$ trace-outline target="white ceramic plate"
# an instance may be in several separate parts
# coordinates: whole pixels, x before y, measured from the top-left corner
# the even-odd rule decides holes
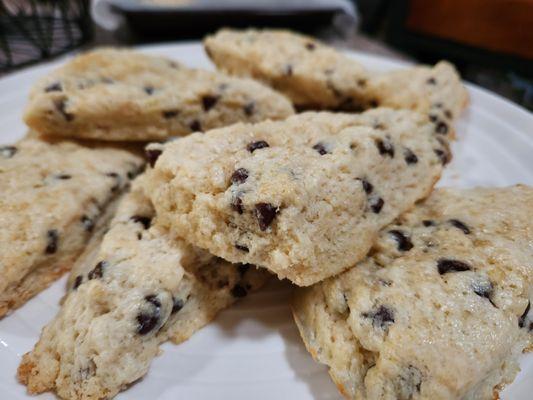
[[[180,346],[163,345],[164,354],[155,359],[147,376],[117,397],[117,399],[149,399],[153,400],[230,398],[234,400],[243,399],[336,399],[340,398],[324,367],[314,362],[305,350],[293,323],[288,305],[289,287],[282,282],[273,282],[270,286],[222,313],[215,321]],[[533,184],[533,116],[525,110],[480,88],[468,85],[472,103],[457,125],[458,139],[453,146],[454,158],[439,186],[503,186],[519,183]],[[58,309],[58,302],[64,291],[65,283],[64,278],[0,322],[0,398],[14,400],[33,398],[25,394],[25,388],[16,381],[15,374],[21,356],[32,348],[43,325],[53,317]],[[0,144],[12,142],[23,136],[25,129],[21,119],[22,112],[30,85],[38,78],[56,66],[58,62],[29,69],[0,80]],[[193,67],[212,68],[198,43],[144,47],[142,51],[174,57]],[[513,384],[506,389],[502,396],[502,400],[528,400],[533,392],[533,354],[522,357],[522,371]],[[367,55],[350,53],[371,70],[385,70],[404,67],[403,64]],[[54,395],[47,394],[36,397],[40,399],[54,399]]]

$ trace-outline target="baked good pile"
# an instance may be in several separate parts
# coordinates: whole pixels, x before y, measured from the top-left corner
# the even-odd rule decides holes
[[[455,125],[468,103],[468,93],[454,67],[447,62],[384,73],[368,70],[355,59],[310,37],[282,30],[224,30],[206,38],[203,45],[217,71],[193,69],[175,60],[122,49],[98,49],[75,57],[34,85],[23,117],[30,131],[20,142],[0,146],[0,218],[5,222],[0,233],[0,317],[4,318],[70,270],[69,283],[58,314],[45,326],[35,347],[22,357],[17,376],[31,394],[53,391],[60,399],[85,400],[110,399],[144,376],[166,340],[179,344],[211,321],[220,311],[263,286],[269,279],[286,279],[293,285],[293,317],[308,350],[317,361],[326,365],[341,394],[350,399],[491,399],[518,374],[518,355],[533,347],[533,314],[530,310],[533,282],[533,188],[521,185],[505,188],[433,189],[452,157],[449,144],[456,139]]]

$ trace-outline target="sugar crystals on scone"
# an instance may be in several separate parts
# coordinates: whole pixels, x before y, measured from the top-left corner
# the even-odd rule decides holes
[[[144,163],[143,158],[126,150],[97,145],[90,148],[68,141],[50,142],[30,136],[12,145],[0,145],[0,218],[3,222],[0,232],[0,242],[2,247],[0,254],[0,317],[22,304],[48,286],[70,268],[93,234],[98,233],[112,215],[109,211],[115,201]]]
[[[297,288],[293,307],[295,319],[307,348],[316,360],[327,365],[333,379],[344,396],[351,399],[493,399],[504,386],[512,381],[519,369],[518,356],[533,343],[533,313],[529,313],[533,283],[533,228],[531,216],[533,209],[533,188],[519,185],[511,188],[477,189],[438,189],[426,200],[382,231],[369,256],[345,273],[308,288]]]
[[[437,132],[443,135],[453,134],[452,122],[462,113],[468,101],[468,94],[456,70],[450,63],[440,62],[433,67],[420,66],[384,73],[367,70],[355,59],[310,37],[288,31],[247,29],[243,31],[224,29],[205,39],[204,44],[207,53],[218,68],[235,76],[252,77],[269,85],[287,95],[299,109],[323,109],[353,111],[359,111],[380,106],[416,110],[426,115],[434,125]]]
[[[189,242],[232,262],[252,263],[265,268],[299,285],[309,285],[340,272],[365,256],[380,229],[429,193],[449,158],[447,144],[434,134],[432,127],[424,116],[413,112],[381,109],[358,115],[308,112],[291,117],[284,121],[242,124],[192,135],[150,150],[154,156],[146,191],[151,198],[161,223]]]
[[[32,89],[24,117],[26,123],[35,130],[43,134],[112,141],[137,141],[160,140],[173,136],[181,136],[192,132],[215,128],[241,121],[256,122],[266,119],[281,119],[293,113],[292,105],[284,96],[253,80],[230,77],[221,73],[187,68],[167,58],[152,56],[129,50],[99,49],[76,57],[40,80]]]
[[[98,399],[111,398],[145,375],[151,362],[159,353],[159,345],[168,340],[179,343],[185,340],[213,319],[217,313],[261,286],[269,277],[269,273],[249,265],[234,265],[188,245],[157,225],[157,218],[148,199],[134,182],[132,191],[128,193],[120,204],[117,213],[101,243],[74,267],[69,282],[69,292],[58,314],[43,330],[39,341],[31,352],[24,355],[17,376],[27,386],[30,393],[53,391],[65,399]]]

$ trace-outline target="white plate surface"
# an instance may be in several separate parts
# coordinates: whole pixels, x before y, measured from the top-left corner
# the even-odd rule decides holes
[[[289,287],[281,282],[273,282],[264,290],[247,298],[236,306],[221,313],[215,321],[181,345],[164,344],[164,354],[155,359],[147,376],[117,397],[117,399],[153,400],[230,398],[234,400],[245,399],[336,399],[340,398],[324,367],[314,362],[305,350],[293,323],[288,305]],[[471,100],[468,110],[458,123],[458,139],[453,146],[454,159],[438,185],[463,187],[482,186],[503,186],[519,183],[533,185],[533,116],[525,110],[480,88],[468,84]],[[16,381],[15,375],[21,356],[32,348],[38,337],[40,330],[57,312],[59,299],[64,292],[65,282],[64,278],[0,322],[0,398],[13,400],[26,399],[55,399],[50,393],[35,397],[26,396],[25,388]],[[33,82],[59,63],[54,62],[25,70],[0,80],[0,144],[13,142],[23,136],[25,129],[21,117],[29,89]],[[192,67],[212,68],[198,43],[143,47],[142,51],[173,57]],[[521,357],[522,372],[501,396],[503,400],[530,400],[533,389],[533,354]],[[382,71],[404,67],[405,64],[359,53],[349,53],[370,69]]]

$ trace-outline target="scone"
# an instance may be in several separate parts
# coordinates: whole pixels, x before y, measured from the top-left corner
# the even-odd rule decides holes
[[[468,94],[455,68],[447,62],[440,62],[434,67],[416,67],[390,73],[378,74],[367,71],[354,59],[309,37],[287,31],[250,29],[243,31],[224,29],[206,38],[204,44],[207,53],[218,68],[233,75],[258,79],[287,95],[299,109],[325,109],[358,111],[379,106],[412,109],[428,115],[438,133],[445,134],[452,131],[450,124],[462,111],[468,102]]]
[[[193,135],[149,149],[152,165],[146,191],[152,200],[160,222],[185,240],[231,262],[250,263],[267,268],[282,278],[286,278],[298,285],[309,285],[340,272],[365,256],[380,229],[429,193],[440,175],[444,164],[449,158],[446,143],[436,136],[426,118],[414,112],[379,109],[360,115],[307,112],[293,116],[284,121],[236,125]]]
[[[468,94],[453,65],[442,60],[433,67],[419,66],[374,76],[369,81],[367,94],[370,98],[375,99],[378,105],[395,108],[412,109],[427,114],[434,127],[436,133],[444,136],[453,134],[453,121],[462,113],[468,102]]]
[[[158,226],[150,203],[134,182],[134,188],[121,203],[109,230],[98,249],[76,266],[69,282],[70,290],[59,313],[43,330],[39,341],[33,350],[24,356],[18,371],[18,378],[27,386],[30,393],[55,391],[59,397],[67,399],[109,399],[146,374],[151,360],[159,354],[159,345],[169,339],[176,343],[182,342],[210,321],[218,312],[262,285],[268,278],[268,273],[249,265],[234,265],[212,256],[198,249],[193,249]]]
[[[517,357],[524,349],[533,344],[533,321],[529,312],[533,285],[533,188],[520,186],[495,189],[438,189],[427,200],[383,230],[369,257],[346,272],[309,288],[297,288],[293,306],[294,316],[305,344],[315,359],[329,367],[331,375],[344,397],[354,399],[454,399],[485,400],[497,398],[497,392],[506,384],[511,382],[519,369]]]
[[[269,88],[249,79],[232,78],[220,73],[186,68],[169,59],[146,55],[127,50],[100,49],[76,57],[66,64],[42,79],[32,89],[24,117],[25,121],[30,127],[43,134],[114,141],[119,140],[143,141],[163,139],[227,125],[240,121],[255,122],[267,119],[281,119],[293,113],[292,105],[285,97]]]
[[[288,31],[278,30],[264,30],[250,29],[243,31],[223,29],[204,40],[204,46],[207,54],[218,68],[232,75],[254,78],[265,83],[288,96],[299,109],[324,109],[361,110],[368,107],[365,91],[369,76],[364,67],[354,60],[310,37]]]
[[[86,147],[67,141],[53,143],[35,138],[26,138],[13,145],[0,145],[0,220],[3,224],[0,233],[0,317],[23,304],[72,267],[72,263],[84,248],[88,240],[110,220],[112,204],[137,173],[145,160],[129,151],[100,146]]]

